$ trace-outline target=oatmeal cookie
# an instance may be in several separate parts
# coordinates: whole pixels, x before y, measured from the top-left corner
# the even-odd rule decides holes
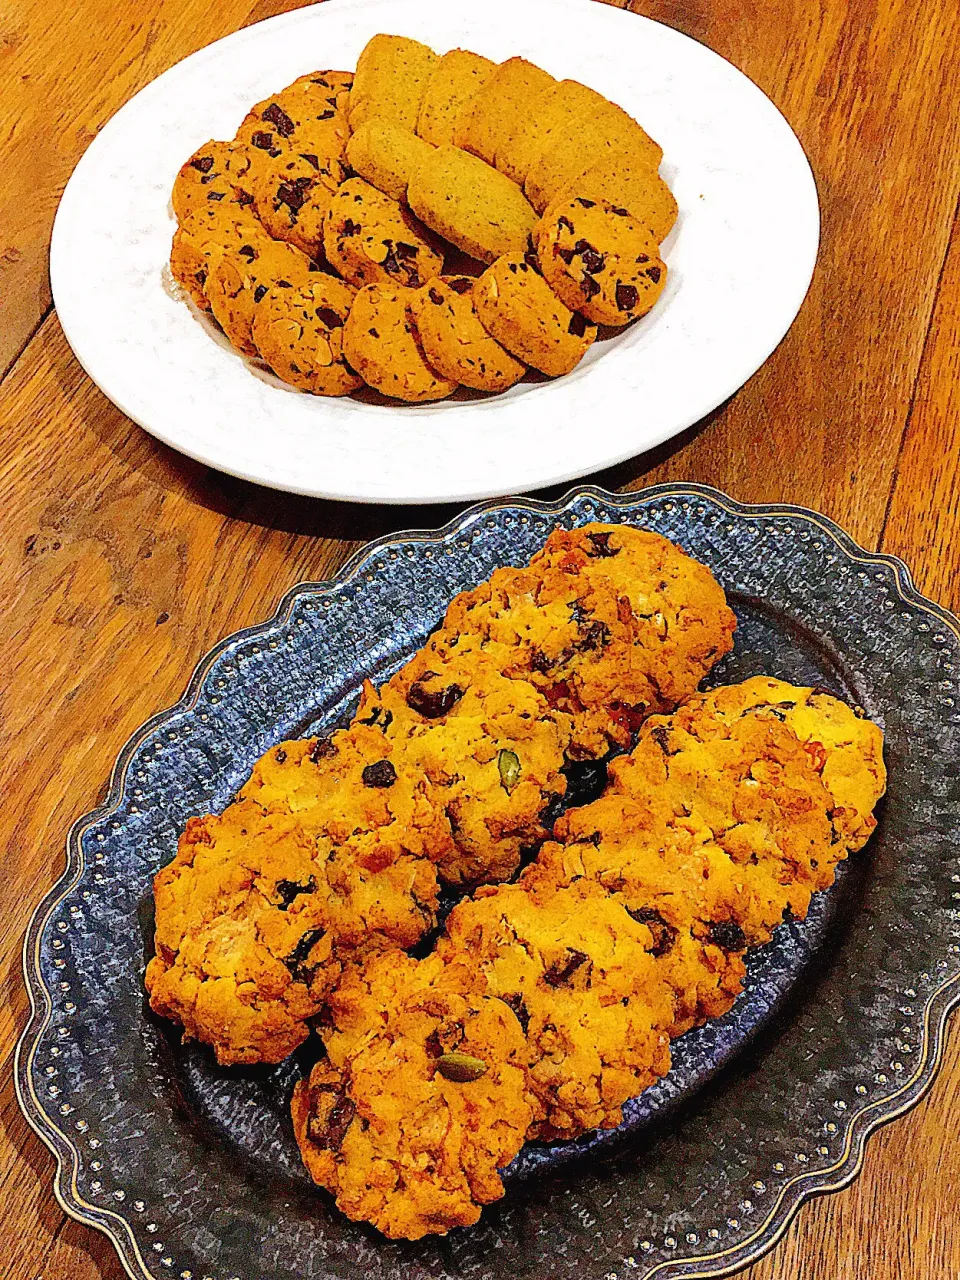
[[[422,101],[428,84],[439,61],[438,57],[428,46],[406,37],[378,33],[366,44],[359,57],[348,109],[351,130],[355,130],[372,118],[384,119],[411,131],[415,131]]]
[[[531,103],[547,89],[556,86],[554,78],[537,66],[520,57],[513,57],[498,65],[470,101],[463,108],[454,121],[451,143],[470,152],[491,165],[495,164],[498,151],[515,130],[518,120],[525,117]]]
[[[408,186],[412,172],[430,151],[430,145],[410,130],[404,129],[387,120],[374,118],[361,125],[352,135],[347,145],[347,160],[351,167],[362,178],[389,197],[401,203],[406,202]]]
[[[408,210],[361,178],[352,178],[343,183],[333,197],[324,225],[324,248],[328,262],[349,282],[357,286],[380,284],[390,291],[397,286],[417,288],[441,271],[442,256],[428,232]]]
[[[530,1056],[527,1079],[538,1105],[529,1136],[549,1139],[568,1138],[597,1127],[614,1127],[622,1119],[622,1105],[667,1072],[670,1062],[668,1029],[672,1020],[672,991],[657,968],[650,930],[598,885],[587,881],[539,893],[514,884],[479,888],[473,900],[460,902],[450,914],[436,954],[448,962],[458,961],[482,974],[488,992],[501,998],[514,1009],[525,1032]]]
[[[477,281],[472,294],[476,314],[484,328],[516,358],[550,376],[560,376],[570,372],[580,361],[596,337],[596,328],[578,313],[572,312],[555,295],[540,273],[522,257],[499,257]]]
[[[489,79],[496,65],[493,61],[480,55],[458,48],[448,52],[439,59],[428,82],[419,110],[416,129],[420,137],[435,146],[452,144],[454,128],[460,114]]]
[[[289,290],[308,284],[314,271],[310,260],[291,244],[274,240],[261,231],[259,236],[250,238],[236,248],[227,248],[211,259],[204,289],[211,311],[234,347],[244,355],[256,356],[258,352],[252,337],[252,329],[257,309],[271,292]]]
[[[488,264],[503,255],[523,255],[529,247],[530,237],[538,219],[518,185],[477,157],[453,146],[438,146],[420,159],[410,177],[406,196],[411,208],[428,227],[470,256]]]
[[[539,262],[545,278],[558,297],[569,307],[598,325],[621,326],[646,313],[653,307],[666,285],[667,269],[659,255],[657,242],[652,233],[638,223],[625,208],[577,197],[540,222],[535,236]]]
[[[423,402],[441,399],[456,391],[456,383],[444,377],[429,364],[418,341],[409,316],[404,289],[372,284],[358,292],[344,331],[344,353],[350,366],[355,369],[367,384],[387,395],[409,402]]]
[[[330,1029],[323,1031],[328,1054],[296,1088],[292,1102],[293,1123],[304,1163],[315,1181],[335,1194],[337,1205],[350,1219],[369,1221],[390,1238],[415,1239],[477,1222],[482,1207],[504,1195],[499,1170],[518,1153],[534,1112],[525,1074],[527,1043],[514,1012],[502,1001],[485,994],[472,973],[461,964],[445,964],[435,955],[419,961],[393,952],[349,970],[330,1003]]]
[[[474,279],[460,276],[442,279],[438,277],[419,290],[410,301],[410,311],[420,343],[428,360],[445,377],[478,390],[498,392],[513,386],[526,372],[525,366],[515,359],[488,334],[476,316],[471,296]]]
[[[354,289],[329,275],[315,273],[310,283],[290,290],[273,290],[257,308],[252,329],[252,340],[260,355],[282,380],[314,394],[336,396],[348,394],[362,385],[362,381],[347,365],[342,351],[343,327],[352,305]]]

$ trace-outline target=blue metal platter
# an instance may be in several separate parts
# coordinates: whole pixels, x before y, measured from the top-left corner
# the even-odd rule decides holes
[[[332,581],[294,587],[271,620],[225,639],[200,663],[181,702],[145,723],[119,755],[105,803],[76,822],[67,841],[67,869],[33,916],[25,944],[25,971],[33,1012],[17,1051],[18,1099],[30,1122],[57,1157],[56,1196],[69,1214],[107,1233],[136,1280],[338,1280],[361,1275],[392,1280],[531,1280],[707,1277],[736,1271],[771,1247],[805,1197],[844,1185],[859,1170],[868,1133],[917,1102],[939,1065],[946,1015],[960,997],[960,622],[917,594],[901,562],[863,550],[826,518],[796,507],[747,507],[703,486],[664,485],[622,497],[584,486],[554,504],[512,499],[480,504],[437,532],[412,532],[378,540],[358,553]],[[307,1045],[279,1068],[224,1069],[148,1011],[141,981],[152,942],[151,877],[172,856],[187,816],[224,808],[263,751],[283,738],[329,729],[349,716],[364,676],[380,683],[418,648],[454,594],[483,580],[498,565],[524,563],[557,525],[573,527],[595,519],[651,527],[712,568],[739,618],[734,652],[710,676],[714,685],[761,673],[828,688],[862,707],[885,728],[889,787],[875,835],[801,923],[788,924],[750,958],[747,988],[728,1015],[677,1040],[671,1074],[628,1106],[621,1127],[566,1144],[529,1144],[506,1172],[507,1195],[473,1227],[416,1243],[394,1243],[343,1217],[302,1171],[287,1112],[290,1089],[318,1049]]]

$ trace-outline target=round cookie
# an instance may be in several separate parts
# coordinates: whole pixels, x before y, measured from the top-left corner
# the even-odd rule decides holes
[[[343,326],[353,302],[354,289],[326,274],[315,273],[311,282],[291,290],[272,290],[256,310],[252,331],[252,339],[261,356],[282,380],[314,394],[332,396],[345,395],[362,385],[361,380],[347,365],[343,357]]]
[[[287,153],[323,158],[328,156],[337,157],[342,156],[348,133],[346,115],[336,104],[342,90],[332,76],[308,76],[301,78],[279,93],[256,104],[243,120],[236,134],[236,141],[248,144],[263,156],[275,159]]]
[[[327,260],[346,280],[357,286],[379,283],[390,289],[399,286],[417,288],[441,272],[443,256],[434,247],[426,230],[406,208],[362,179],[352,178],[343,183],[334,195],[324,225],[323,241]]]
[[[228,206],[214,222],[203,221],[178,227],[173,239],[170,258],[170,266],[173,277],[188,293],[199,310],[210,312],[211,308],[205,291],[208,274],[214,260],[229,248],[238,249],[254,239],[264,237],[264,230],[250,209]]]
[[[275,239],[287,241],[316,261],[323,257],[323,227],[334,193],[344,178],[345,170],[338,157],[292,154],[278,159],[270,169],[261,171],[252,187],[256,211],[269,235]]]
[[[597,329],[577,313],[572,312],[553,292],[540,273],[523,258],[502,257],[487,268],[477,281],[472,294],[475,309],[482,325],[497,341],[517,358],[551,376],[559,376],[569,372],[576,366],[595,339]]]
[[[416,337],[408,312],[405,290],[373,284],[362,289],[357,295],[344,329],[343,348],[347,360],[367,384],[387,395],[409,402],[425,402],[445,398],[456,389],[457,383],[441,376],[427,361]]]
[[[478,390],[494,392],[508,390],[527,372],[525,366],[510,355],[483,327],[476,315],[471,297],[474,280],[469,277],[454,277],[444,280],[438,277],[416,292],[409,302],[410,311],[422,348],[429,361],[443,376]]]
[[[261,232],[259,236],[248,240],[238,248],[225,250],[211,262],[205,285],[205,292],[212,312],[234,347],[245,355],[256,356],[258,352],[252,337],[252,328],[256,310],[272,289],[290,289],[309,282],[312,270],[310,260],[292,245],[272,240]]]
[[[564,303],[598,325],[621,326],[648,312],[658,299],[666,283],[667,269],[660,257],[656,238],[624,208],[577,196],[542,220],[535,233],[539,260],[546,281]]]
[[[224,218],[233,216],[238,206],[243,209],[252,206],[253,159],[248,147],[231,142],[211,140],[198,149],[179,170],[171,195],[171,203],[178,223],[193,230],[214,224]]]

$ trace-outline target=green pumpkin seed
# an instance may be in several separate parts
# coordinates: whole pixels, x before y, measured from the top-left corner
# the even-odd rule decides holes
[[[498,767],[502,786],[509,793],[519,780],[521,769],[520,760],[516,753],[510,750],[504,749],[498,753]]]
[[[437,1062],[438,1069],[444,1077],[454,1082],[463,1083],[477,1080],[485,1074],[488,1069],[487,1065],[483,1060],[458,1051],[453,1051],[441,1055]]]

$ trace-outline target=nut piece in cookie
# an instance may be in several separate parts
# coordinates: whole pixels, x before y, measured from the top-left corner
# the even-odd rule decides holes
[[[212,261],[205,285],[205,292],[213,314],[233,346],[244,355],[254,356],[258,353],[252,337],[252,328],[257,308],[272,290],[288,290],[308,283],[312,272],[312,264],[306,256],[290,244],[273,240],[261,232],[260,236],[247,240],[238,247],[225,249]]]
[[[265,229],[272,238],[289,242],[313,260],[323,260],[323,227],[334,193],[343,181],[345,170],[340,160],[334,157],[303,156],[295,153],[278,159],[272,167],[259,173],[253,187],[256,211]]]
[[[371,284],[357,294],[344,330],[343,348],[348,364],[371,386],[385,394],[408,402],[425,402],[445,398],[456,389],[457,383],[444,377],[428,363],[418,342],[408,312],[406,290]]]
[[[352,135],[347,145],[347,161],[357,174],[385,194],[401,203],[406,201],[408,184],[413,170],[430,151],[430,145],[414,133],[387,120],[374,118],[361,125]]]
[[[605,201],[616,207],[626,208],[640,224],[650,229],[658,243],[662,244],[675,224],[678,212],[677,201],[648,156],[635,154],[630,148],[620,148],[609,158],[590,165],[551,201],[544,216],[549,219],[556,209],[577,196],[598,202]]]
[[[343,354],[343,327],[352,305],[354,290],[348,285],[325,274],[314,273],[310,283],[288,290],[275,289],[269,293],[256,310],[252,332],[253,342],[263,359],[283,381],[317,395],[338,396],[347,394],[362,385],[361,379],[347,366]]]
[[[352,178],[343,183],[334,195],[324,225],[324,248],[327,260],[344,279],[357,286],[378,283],[388,287],[399,286],[417,288],[442,270],[442,256],[433,246],[432,239],[415,217],[397,202],[360,178]]]
[[[636,221],[624,208],[577,197],[542,220],[535,235],[540,265],[548,284],[566,305],[597,324],[621,326],[650,311],[666,286],[667,268],[659,256],[657,241],[649,230]]]
[[[541,275],[521,257],[502,257],[486,270],[474,286],[473,297],[476,312],[484,328],[515,357],[551,376],[559,376],[570,372],[579,362],[595,339],[596,327],[565,306],[554,293]]]
[[[470,296],[474,282],[471,277],[455,277],[445,280],[438,277],[418,291],[410,300],[410,310],[420,343],[430,363],[444,376],[478,390],[496,392],[505,390],[514,385],[526,371],[525,366],[514,358],[487,333],[477,317]]]
[[[435,954],[419,961],[394,952],[349,970],[329,1008],[333,1026],[323,1032],[328,1054],[296,1088],[290,1109],[304,1164],[315,1181],[333,1193],[338,1206],[350,1219],[369,1221],[389,1238],[413,1240],[477,1222],[482,1207],[504,1195],[499,1172],[519,1151],[534,1112],[525,1074],[527,1045],[517,1017],[503,1001],[487,995],[472,973],[460,963],[443,964]]]
[[[416,128],[420,137],[435,146],[452,144],[454,127],[459,115],[491,76],[496,64],[483,56],[458,48],[443,55],[439,60],[427,85],[420,107]]]
[[[562,81],[548,114],[541,122],[538,133],[538,152],[525,176],[524,189],[532,205],[540,212],[587,167],[593,165],[606,166],[621,147],[656,171],[662,157],[662,150],[627,113],[595,91],[575,81]]]
[[[546,72],[521,57],[512,57],[498,66],[456,118],[451,140],[454,145],[470,152],[490,164],[494,164],[498,150],[513,133],[520,118],[525,118],[533,101],[546,89],[556,85],[556,81]]]
[[[406,37],[379,33],[370,39],[359,55],[355,77],[348,104],[350,127],[354,131],[369,119],[378,118],[385,119],[403,128],[415,131],[424,93],[439,59],[428,46]]]
[[[536,222],[536,215],[517,184],[477,157],[453,146],[440,146],[421,158],[410,178],[407,195],[411,209],[434,231],[472,257],[488,263],[505,254],[523,255]]]

